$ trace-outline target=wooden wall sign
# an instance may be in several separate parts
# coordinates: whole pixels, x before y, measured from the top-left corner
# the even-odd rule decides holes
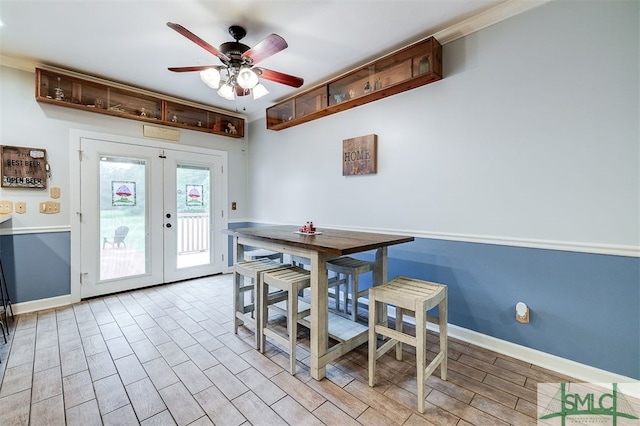
[[[46,150],[35,148],[8,146],[2,146],[2,163],[1,172],[2,176],[1,187],[30,188],[46,188],[47,179],[46,168]]]
[[[369,135],[343,140],[343,176],[373,174],[377,173],[377,134]]]

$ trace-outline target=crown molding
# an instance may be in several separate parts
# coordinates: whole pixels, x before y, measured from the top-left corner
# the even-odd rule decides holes
[[[482,12],[439,31],[431,35],[439,41],[442,46],[446,44],[490,26],[542,5],[550,2],[552,0],[508,0]]]
[[[0,65],[20,70],[34,73],[36,68],[43,65],[36,61],[32,59],[22,58],[3,55],[0,55]]]

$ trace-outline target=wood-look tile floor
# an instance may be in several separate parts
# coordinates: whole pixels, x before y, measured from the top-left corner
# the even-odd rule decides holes
[[[288,374],[288,355],[271,343],[265,356],[253,348],[253,331],[242,326],[237,336],[232,331],[232,275],[220,275],[92,299],[74,305],[17,316],[11,327],[10,343],[0,345],[0,425],[207,425],[315,425],[532,425],[536,423],[536,383],[541,382],[569,382],[571,378],[450,338],[448,381],[439,379],[439,368],[427,381],[426,411],[423,416],[417,412],[415,361],[409,347],[404,362],[396,361],[392,351],[379,360],[376,387],[368,387],[367,348],[365,344],[328,366],[326,379],[316,382],[309,374],[308,330],[300,326],[297,376]],[[429,340],[437,350],[438,336],[429,332]]]

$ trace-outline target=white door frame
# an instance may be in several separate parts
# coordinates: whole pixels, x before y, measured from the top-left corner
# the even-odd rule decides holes
[[[220,196],[222,201],[223,210],[217,228],[224,229],[228,227],[228,216],[226,207],[228,203],[228,181],[227,177],[228,153],[224,151],[139,138],[88,131],[71,129],[70,134],[70,190],[72,195],[70,199],[70,218],[71,228],[70,243],[71,247],[70,268],[71,281],[70,285],[71,297],[71,303],[78,303],[81,299],[81,250],[80,237],[81,228],[79,213],[81,208],[80,189],[81,184],[80,179],[81,164],[79,151],[81,139],[93,139],[124,144],[137,145],[154,148],[215,155],[221,158],[223,171],[222,176],[222,188]],[[227,240],[221,236],[215,240],[219,246],[219,251],[223,253],[227,252]]]

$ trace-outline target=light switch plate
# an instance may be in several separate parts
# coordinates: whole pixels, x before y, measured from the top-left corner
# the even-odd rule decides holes
[[[50,194],[51,198],[56,199],[60,198],[61,190],[59,187],[51,187],[50,190]]]
[[[5,201],[0,201],[0,214],[8,214],[13,212],[13,202],[4,200]]]

